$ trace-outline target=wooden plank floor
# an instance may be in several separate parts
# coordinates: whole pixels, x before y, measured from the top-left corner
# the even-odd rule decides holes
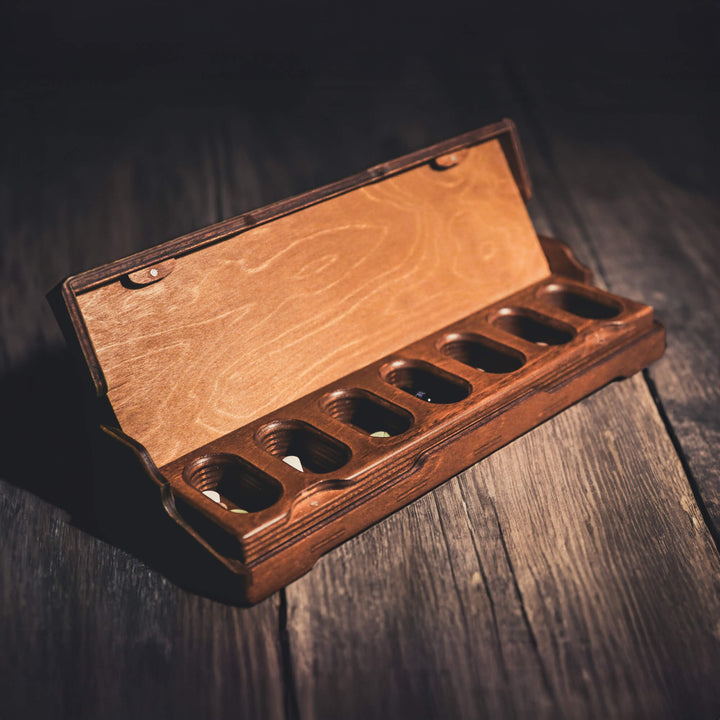
[[[2,93],[6,120],[0,140],[0,342],[3,463],[0,467],[0,717],[123,718],[194,717],[303,718],[717,718],[720,714],[720,486],[718,482],[720,347],[713,323],[720,298],[717,154],[711,141],[720,113],[705,94],[705,56],[618,56],[614,72],[552,53],[481,59],[467,46],[440,61],[432,53],[406,52],[375,62],[329,64],[322,58],[283,59],[261,71],[277,91],[258,103],[242,90],[258,64],[179,62],[147,68],[142,76],[99,85],[84,76],[58,85],[9,82]],[[231,579],[159,512],[156,497],[129,458],[106,448],[87,424],[80,386],[42,296],[58,279],[271,201],[303,191],[503,116],[518,122],[536,192],[529,208],[538,229],[566,240],[609,290],[652,304],[668,329],[668,354],[647,372],[613,383],[321,559],[311,573],[253,609],[237,606]]]

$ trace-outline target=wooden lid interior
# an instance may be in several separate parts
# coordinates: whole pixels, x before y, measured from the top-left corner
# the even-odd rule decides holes
[[[460,163],[442,170],[430,161],[178,256],[171,273],[156,283],[134,287],[121,277],[79,293],[77,301],[90,342],[105,379],[108,396],[123,431],[145,445],[158,467],[200,446],[551,274],[500,142],[496,139],[463,150]]]

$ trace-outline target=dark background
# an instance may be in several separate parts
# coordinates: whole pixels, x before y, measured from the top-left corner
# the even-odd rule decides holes
[[[137,583],[138,598],[151,589],[186,610],[176,586],[231,603],[222,582],[206,577],[204,554],[187,549],[181,567],[171,559],[179,538],[168,528],[162,542],[138,529],[98,527],[81,380],[72,366],[44,294],[61,279],[239,213],[343,177],[380,162],[508,116],[517,121],[537,191],[529,207],[539,231],[575,233],[573,247],[611,289],[652,304],[679,344],[669,350],[671,387],[685,365],[716,382],[718,344],[706,327],[717,297],[706,279],[717,272],[720,96],[718,77],[720,9],[719,2],[571,2],[502,4],[284,2],[263,5],[212,3],[154,5],[139,1],[63,2],[6,2],[0,12],[0,444],[6,571],[3,689],[10,710],[23,707],[24,688],[58,687],[62,716],[83,717],[81,697],[87,691],[99,706],[113,692],[92,694],[66,667],[83,665],[82,642],[68,628],[86,629],[86,608],[100,591],[124,633],[150,605],[130,602],[139,565],[101,544],[105,586],[75,589],[66,609],[64,598],[90,554],[88,537],[109,541],[175,583],[170,587],[144,575]],[[669,393],[660,410],[712,533],[720,516],[712,453],[718,411],[711,392],[689,408]],[[612,222],[638,229],[638,244],[623,249],[604,229],[603,207],[613,208]],[[279,602],[279,645],[285,646],[285,595]],[[55,699],[50,691],[28,707],[51,708]],[[710,438],[694,445],[692,423]],[[615,270],[604,272],[604,257],[614,252]],[[60,546],[67,559],[41,555]],[[153,716],[151,701],[141,707],[138,717]],[[141,666],[155,666],[156,657],[140,656]],[[81,529],[83,534],[64,536],[66,525]],[[49,526],[63,542],[42,536]],[[138,659],[123,647],[116,656]],[[116,706],[108,717],[128,716]],[[20,662],[17,685],[10,671]]]
[[[226,197],[217,218],[328,182],[394,156],[512,114],[526,135],[540,104],[563,116],[561,132],[584,144],[624,152],[651,162],[682,186],[715,193],[718,187],[716,130],[719,110],[718,73],[720,4],[706,0],[690,2],[414,3],[279,2],[264,5],[217,3],[159,5],[140,2],[5,2],[0,18],[2,157],[6,226],[2,243],[16,246],[19,229],[42,213],[49,217],[63,201],[80,210],[100,188],[108,167],[122,157],[143,157],[149,148],[175,141],[181,147],[164,149],[163,181],[171,185],[185,160],[182,147],[217,133],[234,134],[240,117],[248,151],[273,156],[249,158],[260,167],[263,197]],[[48,288],[60,277],[114,258],[112,243],[96,244],[92,257],[49,269],[52,252],[37,235],[23,238],[21,251],[4,262],[3,293],[32,265]],[[24,312],[6,311],[1,364],[12,368],[24,360],[36,334],[56,338],[48,313],[20,291],[14,298]],[[143,228],[131,242],[137,250],[192,229],[171,219],[161,227]]]
[[[91,522],[80,493],[48,478],[55,466],[65,474],[77,463],[69,434],[49,430],[68,426],[67,413],[76,411],[77,388],[68,384],[61,336],[43,295],[63,277],[112,260],[218,220],[349,175],[371,165],[508,116],[517,121],[533,167],[533,151],[553,170],[552,135],[585,150],[618,158],[601,185],[622,192],[621,161],[626,158],[648,166],[678,187],[715,202],[719,188],[717,127],[720,116],[718,77],[720,6],[717,2],[584,2],[481,4],[285,2],[264,5],[219,3],[156,5],[143,2],[6,2],[0,26],[2,62],[0,155],[3,231],[0,367],[5,406],[11,408],[5,444],[32,452],[38,441],[38,417],[42,418],[42,444],[55,447],[37,473],[27,473],[23,454],[5,453],[6,476],[69,510],[81,526]],[[188,176],[201,170],[215,179],[197,193],[211,198],[201,211],[192,197],[187,213],[166,212]],[[126,185],[117,188],[117,175],[132,174]]]

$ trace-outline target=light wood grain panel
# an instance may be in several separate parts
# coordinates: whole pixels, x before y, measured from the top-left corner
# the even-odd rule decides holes
[[[108,394],[123,429],[145,445],[159,466],[183,454],[510,293],[548,275],[548,267],[498,141],[472,148],[467,158],[454,168],[440,172],[426,165],[290,215],[179,259],[172,273],[156,284],[130,289],[119,281],[79,296],[79,302],[109,388]]]

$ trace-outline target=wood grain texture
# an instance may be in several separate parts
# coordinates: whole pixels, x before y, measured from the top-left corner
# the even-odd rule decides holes
[[[314,572],[288,588],[290,638],[302,717],[445,717],[510,716],[531,717],[709,717],[719,701],[713,679],[720,671],[720,560],[641,377],[610,386],[555,418],[322,560]],[[637,451],[648,443],[657,450],[652,458]],[[678,612],[692,605],[694,613]]]
[[[540,93],[527,92],[526,104],[537,120],[525,126],[538,138],[538,123],[542,123],[544,164],[555,178],[556,186],[563,188],[563,198],[542,196],[540,203],[556,202],[582,222],[581,246],[602,280],[613,292],[626,293],[653,305],[668,327],[668,352],[663,360],[648,370],[648,376],[683,459],[711,520],[716,539],[720,537],[720,488],[717,452],[720,440],[720,335],[714,331],[720,299],[720,283],[714,270],[720,266],[720,215],[716,182],[712,184],[717,161],[701,117],[689,117],[676,145],[668,146],[667,138],[674,128],[666,117],[649,125],[646,114],[620,113],[607,120],[601,115],[581,132],[572,130],[574,119]],[[599,151],[584,139],[605,119],[605,150]],[[517,71],[525,88],[533,88],[537,71],[524,64]],[[609,177],[622,177],[622,184],[608,182]],[[642,94],[650,95],[653,89],[645,87]]]
[[[357,66],[337,52],[320,57],[314,71],[291,59],[232,66],[207,62],[183,45],[184,66],[127,65],[134,53],[117,54],[120,71],[77,89],[45,80],[40,92],[22,82],[2,107],[14,124],[0,133],[1,340],[3,408],[12,408],[3,430],[0,499],[0,653],[1,715],[17,718],[238,717],[339,717],[343,708],[366,708],[370,717],[438,717],[444,708],[460,717],[563,717],[562,708],[591,708],[583,716],[639,717],[718,717],[716,606],[709,594],[718,572],[692,500],[683,511],[688,489],[646,390],[638,380],[613,385],[326,557],[278,608],[274,600],[250,611],[231,610],[195,583],[195,593],[147,555],[148,544],[120,536],[112,546],[87,522],[78,477],[90,464],[71,375],[59,357],[60,336],[42,295],[60,276],[134,252],[192,229],[305,190],[507,114],[519,121],[539,199],[531,209],[538,228],[565,238],[596,270],[598,254],[585,240],[581,210],[593,197],[578,193],[592,173],[607,192],[592,232],[623,235],[619,256],[634,252],[634,236],[612,219],[624,183],[613,165],[586,147],[606,148],[610,131],[623,152],[663,175],[661,203],[642,212],[659,216],[642,264],[613,268],[631,278],[627,295],[657,304],[673,338],[684,337],[680,319],[706,312],[695,299],[710,292],[684,264],[698,236],[709,260],[714,216],[698,198],[712,189],[717,153],[707,85],[716,62],[676,52],[679,37],[696,38],[691,22],[706,22],[698,6],[642,12],[643,33],[628,32],[630,7],[596,14],[568,3],[560,17],[539,6],[533,23],[512,6],[506,34],[519,39],[502,51],[473,34],[478,27],[494,38],[500,28],[487,22],[438,24],[435,11],[426,44],[414,24],[412,45],[395,54],[365,37]],[[704,403],[698,418],[685,397],[666,425],[702,428],[698,446],[684,440],[686,468],[697,474],[701,458],[711,479],[717,421]],[[501,59],[518,53],[533,61],[533,85],[556,107],[551,123],[528,103]],[[711,332],[676,360],[712,377]],[[669,278],[673,289],[661,299],[642,289],[645,269]],[[559,123],[553,149],[583,134],[571,154],[547,156],[545,143]],[[671,209],[689,195],[687,233],[677,234]],[[625,55],[608,27],[608,18],[632,41],[632,53]],[[185,545],[179,559],[195,577],[204,573]],[[566,32],[566,10],[584,19],[576,34]],[[557,179],[578,180],[569,205]],[[550,20],[568,47],[552,48]],[[631,144],[621,130],[637,112]],[[685,372],[668,384],[681,389],[692,381]],[[515,528],[515,512],[539,541]],[[588,29],[596,27],[600,41],[588,50]],[[92,66],[85,55],[67,79]],[[438,588],[457,577],[455,593]],[[306,47],[307,37],[292,27],[293,36]],[[621,166],[636,178],[631,158]],[[556,67],[544,62],[555,51]]]
[[[393,360],[381,360],[279,409],[160,468],[159,473],[147,462],[148,472],[185,502],[190,504],[239,542],[229,544],[221,559],[230,565],[239,557],[246,569],[248,601],[255,602],[306,572],[320,554],[364,529],[615,378],[628,377],[663,354],[665,330],[654,320],[651,309],[552,274],[549,278],[524,289],[394,353]],[[404,431],[379,442],[368,434],[384,422],[376,417],[366,433],[351,424],[346,403],[355,401],[361,391],[376,413],[382,410],[381,398],[408,418]],[[475,368],[468,349],[472,337],[495,343],[504,353],[500,373]],[[533,312],[546,324],[537,326],[548,344],[542,346],[502,329],[500,320],[522,326],[517,317],[529,320]],[[568,298],[596,298],[603,317],[581,317],[583,311]],[[404,382],[427,388],[435,401],[430,404],[393,385]],[[284,454],[297,454],[306,472],[299,473],[281,461]],[[238,516],[232,513],[233,503],[251,511]],[[502,314],[509,308],[522,308],[527,315]],[[209,489],[220,493],[215,502],[202,494]],[[558,301],[578,314],[559,309]]]
[[[123,430],[146,446],[156,464],[160,466],[500,298],[547,276],[549,269],[500,145],[494,140],[470,149],[462,163],[442,172],[425,165],[305,209],[177,259],[174,270],[161,281],[139,289],[118,281],[80,295],[78,301],[108,386],[108,396]]]
[[[429,502],[422,501],[390,518],[393,528],[385,536],[380,525],[356,540],[352,552],[335,562],[332,554],[320,562],[316,573],[288,588],[289,617],[298,629],[292,640],[303,717],[332,716],[335,708],[370,716],[433,717],[445,714],[473,717],[489,706],[500,716],[713,717],[719,702],[711,677],[717,672],[717,620],[701,620],[691,632],[695,640],[689,643],[683,632],[669,631],[662,617],[678,617],[676,602],[693,605],[695,588],[707,599],[712,619],[717,617],[717,557],[667,437],[660,451],[654,441],[664,435],[650,395],[638,379],[603,391],[614,399],[602,411],[595,396],[579,406],[593,411],[568,429],[566,417],[582,412],[576,407],[527,436],[543,438],[536,446],[525,438],[476,467],[481,474],[486,463],[497,469],[496,494],[505,479],[517,473],[539,480],[530,489],[554,507],[564,528],[540,527],[546,541],[537,551],[533,532],[512,538],[513,550],[504,550],[520,580],[509,570],[500,575],[491,559],[485,575],[477,569],[474,587],[484,587],[478,594],[469,594],[467,543],[453,549],[451,566],[436,547],[444,533],[456,531],[458,515],[469,514],[477,521],[476,533],[484,540],[496,512],[513,531],[516,502],[528,503],[505,490],[495,499],[495,510],[482,512],[477,493],[454,503],[450,521],[443,526]],[[541,162],[533,214],[539,228],[567,237],[591,265],[598,255],[587,249],[575,206],[570,209],[554,189],[556,177],[535,153],[529,156]],[[345,615],[360,616],[361,634],[335,623],[325,631],[318,626],[330,610],[321,603],[330,597],[328,587],[348,587],[343,599]],[[517,600],[514,613],[529,620],[512,624],[504,599],[491,604],[482,597],[497,588],[517,587],[518,597],[532,597],[531,613]],[[690,568],[694,590],[688,595],[675,587],[687,557],[697,558],[695,544],[698,533],[712,569]],[[584,463],[574,502],[554,493],[553,485]],[[435,586],[460,575],[469,608],[462,609]],[[471,673],[496,637],[497,657],[506,652],[513,660],[505,666],[500,658],[487,674]],[[390,577],[378,580],[352,560],[369,556],[390,565]],[[534,531],[549,519],[522,506],[518,512]],[[677,539],[668,540],[667,529],[677,526],[685,537],[686,551],[673,558]],[[548,447],[577,449],[584,445],[580,459],[548,455]],[[337,678],[337,668],[362,668],[361,691],[348,672]],[[504,77],[497,82],[520,109],[525,106]],[[482,634],[467,632],[467,616],[491,627]],[[367,613],[352,600],[369,592],[375,601]],[[629,463],[623,486],[617,484],[619,459]],[[553,566],[561,547],[567,553],[565,571]],[[632,406],[633,428],[627,428],[621,407]],[[512,628],[519,626],[521,639],[510,656]],[[337,691],[321,679],[331,666]],[[663,459],[661,464],[644,459],[650,447]],[[649,500],[635,490],[639,483],[654,490]],[[606,497],[614,497],[614,509],[606,514],[602,506]],[[568,582],[581,555],[580,579]],[[595,219],[613,233],[610,215]],[[675,498],[670,512],[662,508],[669,493]],[[635,277],[643,273],[641,264],[626,269]],[[585,496],[603,500],[588,510]],[[450,492],[451,482],[434,493],[441,497]],[[512,463],[500,460],[517,447]],[[575,510],[589,523],[572,522]],[[552,457],[544,471],[538,459]],[[632,237],[624,233],[625,248],[632,245]],[[645,431],[648,424],[655,429],[650,439]],[[664,527],[667,532],[656,537],[655,528]],[[612,438],[612,453],[602,446]],[[373,532],[379,539],[363,542]],[[543,661],[532,655],[536,646]],[[586,539],[599,531],[602,538]],[[683,598],[667,597],[677,591]]]
[[[145,233],[167,237],[218,219],[213,191],[212,151],[207,135],[193,135],[189,117],[173,135],[159,130],[152,139],[115,139],[119,147],[99,149],[95,160],[79,157],[71,132],[29,137],[20,127],[2,137],[1,187],[3,260],[0,265],[4,288],[15,287],[15,292],[2,294],[2,381],[0,385],[2,467],[0,471],[0,696],[1,718],[138,718],[219,716],[233,708],[254,717],[285,717],[279,598],[247,611],[234,606],[230,582],[208,563],[207,554],[161,513],[154,513],[159,498],[135,464],[90,443],[84,419],[82,387],[64,358],[54,320],[42,298],[58,274],[68,274],[80,264],[100,264],[153,242]],[[99,497],[110,487],[122,489],[105,506],[109,517],[98,517]],[[49,145],[43,153],[29,153],[33,142]],[[58,156],[64,158],[65,172],[58,172]],[[43,210],[28,210],[35,201]]]
[[[4,633],[0,671],[4,718],[39,717],[110,718],[196,717],[208,713],[219,714],[228,708],[240,708],[250,717],[284,718],[277,598],[249,613],[186,592],[136,560],[73,527],[64,514],[2,482],[2,515],[14,521],[0,523],[0,539],[4,561],[0,564]],[[18,527],[32,528],[35,534],[31,539],[16,531]],[[37,568],[48,582],[38,582]]]

